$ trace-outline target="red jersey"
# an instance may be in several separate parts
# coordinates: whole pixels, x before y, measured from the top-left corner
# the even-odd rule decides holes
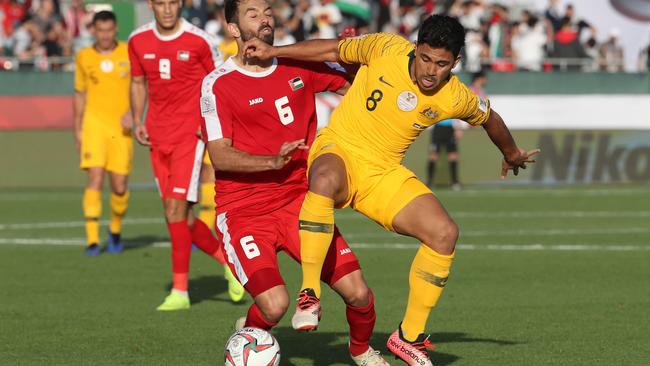
[[[314,141],[317,124],[314,94],[325,91],[335,91],[344,87],[347,81],[346,74],[335,64],[301,62],[288,59],[276,59],[270,68],[262,72],[251,72],[238,67],[231,58],[206,77],[202,87],[201,110],[204,120],[202,128],[204,139],[211,141],[223,138],[231,139],[234,148],[253,154],[276,155],[283,143],[303,138],[308,146]],[[296,199],[307,190],[306,168],[308,151],[299,150],[282,170],[253,173],[242,173],[218,171],[216,175],[216,193],[217,211],[222,212],[237,210],[238,214],[252,216],[270,212],[282,207]]]
[[[148,109],[145,122],[152,144],[172,144],[197,133],[201,119],[199,105],[201,81],[222,61],[215,38],[185,20],[181,20],[182,26],[176,34],[164,36],[157,31],[155,22],[148,23],[134,31],[129,38],[128,46],[132,77],[145,76],[148,86]]]

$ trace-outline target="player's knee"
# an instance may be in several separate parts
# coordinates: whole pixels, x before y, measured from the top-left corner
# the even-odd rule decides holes
[[[113,194],[114,194],[118,196],[123,196],[126,194],[127,190],[126,186],[120,186],[116,187],[112,190]]]
[[[370,301],[370,290],[364,283],[363,286],[359,285],[360,286],[355,286],[352,290],[344,295],[344,299],[345,303],[351,306],[356,307],[362,307],[368,305]]]
[[[268,301],[263,304],[258,304],[258,306],[262,315],[266,320],[270,322],[275,323],[279,322],[287,310],[289,305],[289,301],[287,296],[274,297],[273,301]]]
[[[427,232],[424,239],[425,244],[439,253],[444,255],[451,254],[454,250],[456,242],[458,238],[459,232],[458,226],[453,220],[449,219],[430,228]]]
[[[180,205],[176,204],[171,200],[165,205],[165,216],[168,222],[177,222],[186,219],[186,215],[184,210]]]
[[[310,172],[310,182],[309,180],[310,187],[310,191],[328,197],[334,197],[341,189],[342,183],[342,179],[334,171],[325,169],[317,169],[316,171]]]

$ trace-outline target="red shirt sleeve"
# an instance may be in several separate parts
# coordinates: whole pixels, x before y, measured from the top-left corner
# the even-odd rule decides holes
[[[206,142],[226,138],[232,139],[232,127],[234,117],[231,112],[233,108],[228,106],[227,97],[218,95],[214,90],[214,84],[210,85],[210,74],[204,81],[201,100],[201,114],[203,118],[201,126],[203,140]]]
[[[315,93],[327,91],[334,92],[344,87],[348,81],[348,76],[344,68],[339,65],[340,64],[328,62],[326,63],[309,63],[304,66],[310,71],[311,77],[311,84]]]
[[[131,69],[131,75],[135,77],[144,76],[144,70],[141,63],[139,58],[135,50],[134,42],[133,38],[128,41],[128,51]]]

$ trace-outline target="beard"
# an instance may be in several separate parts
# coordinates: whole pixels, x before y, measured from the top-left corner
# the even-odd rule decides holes
[[[274,39],[274,35],[273,28],[269,26],[261,26],[256,32],[250,31],[246,31],[242,30],[241,35],[242,41],[246,42],[247,41],[253,38],[258,38],[269,45],[273,45]],[[261,32],[266,28],[270,28],[271,32],[266,35],[262,35]]]

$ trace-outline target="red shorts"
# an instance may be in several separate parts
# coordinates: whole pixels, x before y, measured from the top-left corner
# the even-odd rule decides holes
[[[260,216],[237,216],[235,212],[231,213],[227,212],[219,214],[217,218],[218,235],[224,244],[229,266],[240,282],[253,297],[273,287],[285,284],[280,274],[276,255],[277,251],[283,251],[295,260],[300,263],[300,244],[298,228],[298,219],[304,195],[290,204],[274,212]],[[336,228],[323,268],[321,279],[330,286],[344,276],[360,268],[359,261]]]
[[[157,187],[162,198],[169,198],[185,200],[192,202],[197,202],[200,171],[205,147],[203,142],[200,138],[193,136],[177,144],[163,145],[152,145],[150,149],[150,158]]]

